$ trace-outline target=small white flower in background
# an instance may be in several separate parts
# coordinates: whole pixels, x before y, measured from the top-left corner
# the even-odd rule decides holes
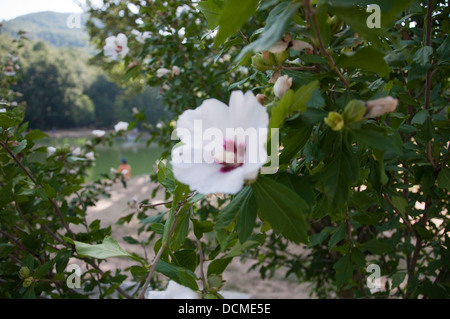
[[[56,148],[51,146],[50,146],[48,147],[47,148],[47,152],[48,156],[51,156],[55,154],[56,150]]]
[[[292,85],[293,79],[287,75],[283,75],[278,78],[274,86],[274,93],[277,97],[281,99],[284,94],[290,89]]]
[[[104,136],[106,132],[103,130],[93,130],[92,133],[95,137],[100,138]]]
[[[164,123],[163,122],[159,122],[156,124],[156,128],[161,129],[164,127]]]
[[[80,147],[75,148],[72,152],[72,155],[76,156],[80,156],[81,155],[81,151]]]
[[[165,68],[161,68],[156,71],[156,74],[159,79],[160,78],[172,72],[169,69]]]
[[[266,148],[269,118],[266,109],[258,101],[251,91],[244,93],[240,91],[231,92],[229,106],[215,99],[205,100],[196,110],[188,110],[181,114],[178,120],[175,132],[180,139],[182,144],[172,149],[172,167],[175,178],[181,182],[189,185],[191,189],[203,194],[219,193],[234,194],[240,191],[246,181],[256,179],[260,169],[268,160]]]
[[[7,112],[6,108],[1,108],[0,111],[0,113],[6,113]]]
[[[3,69],[3,73],[8,76],[15,76],[16,74],[15,70],[14,70],[13,66],[8,66]]]
[[[91,161],[94,161],[95,159],[94,153],[93,152],[89,152],[85,154],[85,158]]]
[[[172,76],[176,76],[180,74],[181,71],[179,67],[177,66],[173,66],[172,69]]]
[[[365,105],[366,107],[366,112],[365,117],[367,118],[371,118],[378,117],[385,114],[386,113],[390,112],[394,112],[397,106],[398,102],[398,100],[389,96],[387,97],[381,98],[373,100],[367,101]]]
[[[114,127],[114,128],[116,132],[125,131],[128,129],[129,123],[121,121],[117,123]]]
[[[148,291],[146,294],[146,299],[199,299],[199,296],[192,290],[173,281],[169,281],[168,285],[166,289],[161,291]]]
[[[135,107],[132,108],[132,112],[135,116],[136,115],[139,113],[139,110]]]
[[[127,37],[122,33],[120,33],[116,36],[111,36],[105,39],[106,44],[103,49],[104,53],[105,56],[109,56],[111,59],[115,60],[119,57],[117,56],[123,57],[127,55],[129,51],[129,49],[127,45]]]
[[[141,32],[137,30],[132,30],[131,33],[136,36],[136,39],[139,43],[144,44],[146,39],[150,38],[151,36],[151,32],[147,31]]]
[[[118,170],[115,168],[110,168],[110,172],[113,176],[114,175],[118,173]]]

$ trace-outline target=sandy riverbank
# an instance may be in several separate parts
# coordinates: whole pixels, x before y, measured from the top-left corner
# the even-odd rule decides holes
[[[119,218],[126,216],[132,212],[132,209],[128,207],[128,203],[134,197],[139,201],[150,198],[150,195],[155,186],[146,176],[132,178],[128,183],[127,188],[123,188],[121,184],[114,185],[111,192],[111,198],[107,199],[101,199],[95,207],[88,208],[87,219],[88,223],[98,219],[101,221],[101,225],[105,227],[110,225],[112,228],[112,236],[125,250],[138,253],[142,255],[145,249],[137,245],[131,245],[124,241],[122,237],[129,236],[138,239],[143,239],[144,233],[138,238],[137,235],[140,225],[137,219],[133,218],[130,223],[122,225],[115,224]],[[281,271],[274,278],[270,279],[262,280],[257,271],[248,272],[249,267],[254,263],[249,261],[243,264],[236,257],[228,267],[224,274],[225,283],[224,290],[241,292],[247,294],[252,298],[283,299],[298,299],[309,298],[309,290],[307,284],[298,285],[292,280],[287,280],[283,278],[285,272]],[[135,264],[134,262],[123,258],[111,258],[101,265],[106,270],[110,269],[114,271],[117,268],[123,269]],[[152,247],[146,247],[145,251],[149,257],[153,256],[153,251]],[[160,192],[152,202],[163,201],[163,194]]]

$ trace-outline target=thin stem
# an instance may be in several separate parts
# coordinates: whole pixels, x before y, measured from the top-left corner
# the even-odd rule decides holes
[[[203,285],[203,291],[205,292],[207,291],[209,287],[207,279],[206,279],[203,267],[204,265],[204,257],[202,247],[202,245],[199,239],[196,238],[197,248],[198,246],[199,258],[200,277],[201,278]]]
[[[415,231],[413,229],[409,221],[406,216],[403,216],[397,209],[387,194],[383,194],[383,197],[389,204],[393,209],[397,215],[401,216],[400,217],[403,221],[406,227],[410,233],[413,233],[417,235]]]
[[[239,28],[238,32],[240,36],[241,36],[247,46],[249,43],[249,42],[247,38],[241,30]]]
[[[173,201],[168,201],[166,202],[159,203],[153,204],[141,204],[140,203],[139,208],[147,207],[145,208],[154,208],[158,206],[165,205],[173,203]]]
[[[320,34],[320,30],[316,19],[314,9],[312,8],[310,0],[304,0],[304,5],[306,10],[307,16],[309,16],[311,22],[313,26],[319,45],[320,50],[325,56],[328,60],[330,65],[335,72],[345,85],[347,89],[351,88],[347,80],[336,66],[334,61],[332,57],[328,51],[325,47],[323,40]]]
[[[144,299],[145,295],[145,293],[156,270],[156,267],[158,263],[161,258],[163,253],[168,245],[169,240],[173,233],[176,227],[177,223],[177,216],[175,216],[174,221],[170,230],[169,231],[166,241],[163,243],[150,267],[150,271],[140,295],[139,294],[139,299]]]
[[[177,225],[178,219],[178,215],[183,209],[185,205],[196,193],[194,192],[189,195],[185,200],[180,202],[177,207],[179,207],[177,211],[174,215],[174,220],[172,225],[167,235],[166,239],[161,246],[151,265],[150,266],[150,270],[145,283],[140,294],[138,298],[143,300],[145,297],[145,293],[156,270],[156,266],[161,258],[163,253],[169,244],[169,242]]]

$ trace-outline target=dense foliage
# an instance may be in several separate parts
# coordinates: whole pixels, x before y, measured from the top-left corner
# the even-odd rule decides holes
[[[312,295],[319,297],[351,297],[448,298],[450,289],[448,195],[450,174],[449,161],[449,80],[450,46],[447,1],[416,0],[386,1],[209,0],[186,3],[179,1],[104,1],[101,7],[92,6],[88,26],[90,37],[99,50],[105,48],[105,38],[122,33],[127,36],[129,52],[116,60],[109,59],[106,49],[96,58],[115,77],[122,70],[125,79],[160,88],[164,107],[178,116],[213,97],[227,104],[231,91],[239,89],[265,95],[263,102],[270,116],[269,128],[279,130],[279,142],[270,134],[268,150],[279,145],[271,155],[279,154],[277,171],[272,174],[261,174],[234,195],[200,194],[176,180],[168,158],[159,162],[156,178],[166,193],[168,211],[155,214],[152,198],[136,205],[119,223],[126,223],[136,216],[142,225],[139,231],[148,235],[143,243],[129,236],[128,242],[150,248],[154,253],[151,258],[124,251],[108,229],[100,229],[98,221],[86,226],[84,217],[87,209],[119,174],[88,186],[84,185],[83,174],[92,161],[73,155],[70,149],[60,149],[47,158],[45,149],[33,147],[42,134],[38,131],[26,132],[27,124],[22,122],[22,108],[6,102],[5,113],[0,113],[1,209],[1,295],[11,297],[51,296],[69,298],[98,289],[101,297],[108,297],[116,290],[124,297],[144,297],[146,289],[162,287],[167,278],[192,289],[205,298],[221,298],[222,274],[234,257],[251,258],[263,278],[271,276],[282,266],[300,282],[312,282]],[[119,285],[127,278],[123,273],[101,272],[101,260],[118,256],[137,261],[129,270],[136,286],[125,292]],[[65,281],[70,272],[65,269],[71,257],[85,261],[87,270],[82,274],[80,290],[70,290]],[[150,132],[152,137],[169,151],[177,142],[172,139],[173,125],[166,125]],[[13,100],[7,88],[10,77],[2,75],[3,102]],[[367,6],[374,3],[380,7],[379,25]],[[112,137],[93,138],[86,151]],[[71,230],[71,224],[82,224],[86,230],[76,233]],[[137,113],[132,127],[146,118],[142,113]],[[136,30],[145,36],[143,41],[136,41]],[[382,277],[382,285],[374,285],[378,276]],[[282,79],[284,90],[280,90],[277,79]]]

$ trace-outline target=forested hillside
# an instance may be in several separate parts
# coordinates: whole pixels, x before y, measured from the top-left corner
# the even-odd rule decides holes
[[[8,21],[2,22],[3,26],[3,33],[6,33],[12,36],[16,35],[19,30],[26,31],[27,37],[31,40],[42,40],[56,47],[73,47],[88,48],[89,44],[89,39],[84,27],[86,19],[86,15],[79,15],[80,20],[70,19],[71,14],[45,11],[45,12],[32,13],[18,17]],[[78,20],[80,23],[78,26]]]
[[[115,80],[97,65],[90,49],[86,29],[70,28],[66,25],[68,14],[44,12],[19,17],[5,23],[0,29],[0,62],[13,68],[16,80],[13,89],[22,93],[21,100],[26,106],[25,120],[29,121],[31,127],[41,129],[85,127],[109,127],[120,120],[132,120],[132,108],[143,111],[149,123],[155,124],[164,113],[157,96],[157,90],[134,83],[121,83]],[[10,45],[12,39],[16,39],[15,48]],[[19,46],[24,46],[17,54]],[[83,16],[80,21],[84,23]]]

